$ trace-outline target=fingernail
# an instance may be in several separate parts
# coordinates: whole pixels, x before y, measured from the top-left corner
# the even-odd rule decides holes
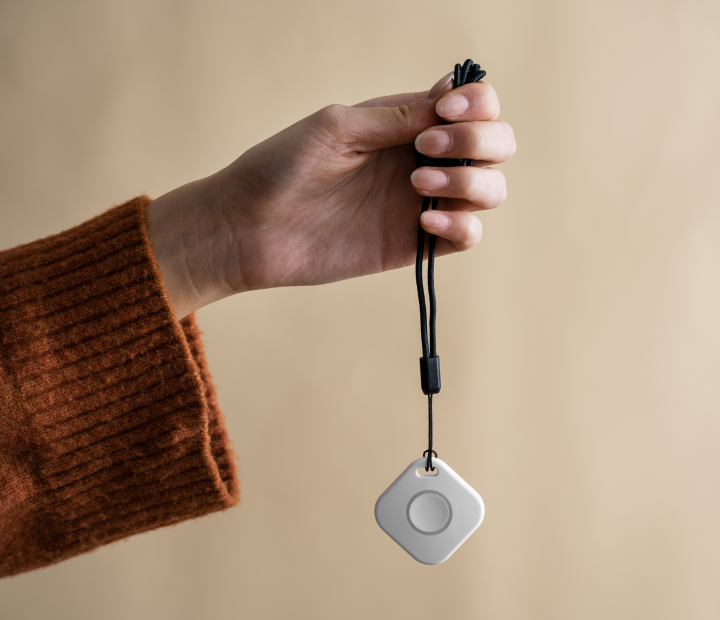
[[[450,226],[451,220],[449,216],[443,213],[435,211],[426,211],[421,214],[421,220],[424,226],[424,227],[440,231],[445,230]]]
[[[436,111],[438,115],[444,118],[451,118],[460,116],[468,110],[469,106],[469,100],[464,96],[460,94],[452,94],[445,97],[436,103]]]
[[[421,168],[414,171],[411,176],[411,182],[417,189],[424,190],[436,190],[445,187],[448,183],[448,177],[446,172],[438,169],[425,168]]]
[[[417,150],[426,155],[439,155],[445,153],[450,150],[452,139],[451,135],[446,130],[431,130],[422,133],[417,136],[415,143]]]
[[[430,90],[427,96],[428,99],[432,99],[439,95],[446,88],[453,78],[453,73],[451,72],[439,80]]]

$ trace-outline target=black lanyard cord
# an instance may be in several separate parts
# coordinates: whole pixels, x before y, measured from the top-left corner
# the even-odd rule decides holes
[[[428,296],[430,305],[429,328],[422,274],[425,242],[425,230],[419,225],[418,234],[418,242],[415,271],[421,322],[421,336],[423,356],[420,360],[422,392],[428,396],[428,448],[423,454],[427,459],[425,471],[435,471],[432,461],[433,455],[437,458],[437,454],[433,449],[433,420],[432,399],[433,395],[439,393],[441,385],[439,359],[436,348],[436,315],[437,309],[434,277],[436,236],[430,233],[428,244]],[[481,80],[487,73],[469,59],[463,65],[455,64],[453,88]],[[444,167],[459,166],[472,166],[473,159],[438,159],[425,156],[415,150],[417,167],[426,166]],[[438,210],[439,197],[424,197],[420,213],[429,209]]]

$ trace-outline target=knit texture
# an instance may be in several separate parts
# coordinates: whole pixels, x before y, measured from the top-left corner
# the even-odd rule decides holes
[[[199,332],[192,317],[179,322],[171,310],[146,232],[145,208],[150,199],[143,195],[74,228],[39,241],[0,252],[0,578],[54,563],[125,537],[232,506],[239,501],[239,488],[231,449],[203,353]]]

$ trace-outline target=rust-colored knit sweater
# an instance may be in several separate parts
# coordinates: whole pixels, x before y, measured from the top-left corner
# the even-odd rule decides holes
[[[127,536],[236,505],[239,493],[233,457],[207,369],[197,328],[192,317],[178,322],[169,305],[147,237],[145,211],[149,199],[142,196],[60,234],[0,253],[0,578],[54,563]]]

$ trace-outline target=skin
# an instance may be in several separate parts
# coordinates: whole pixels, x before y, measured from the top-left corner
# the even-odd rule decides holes
[[[322,284],[411,265],[415,261],[418,218],[426,231],[438,236],[437,252],[439,256],[470,249],[480,241],[482,227],[472,212],[497,207],[507,197],[504,175],[489,165],[507,161],[515,151],[515,138],[509,124],[497,120],[500,108],[495,90],[486,82],[466,85],[452,91],[452,74],[441,79],[430,91],[381,97],[352,106],[330,105],[248,150],[230,165],[207,178],[187,184],[149,203],[147,210],[149,237],[176,317],[183,318],[203,306],[236,293],[272,287]],[[435,168],[426,167],[415,170],[413,143],[428,156],[474,159],[473,167]],[[421,201],[418,196],[441,196],[440,210],[419,216]]]

